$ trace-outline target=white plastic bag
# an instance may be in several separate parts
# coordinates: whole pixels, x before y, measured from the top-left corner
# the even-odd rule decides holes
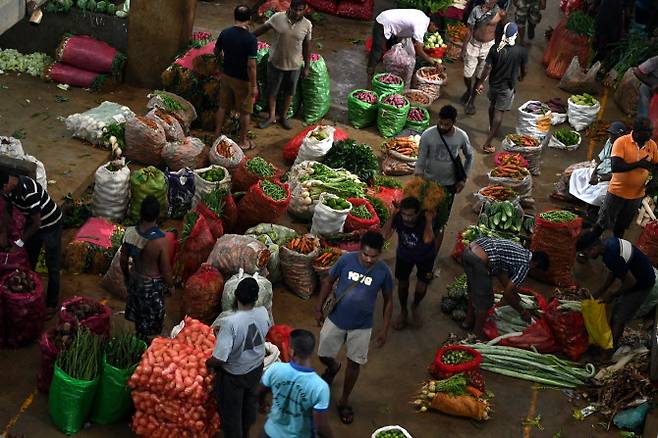
[[[136,115],[127,107],[113,102],[105,101],[98,106],[82,113],[72,114],[65,119],[65,123],[67,130],[72,131],[72,136],[98,145],[102,144],[102,138],[103,128],[114,123],[124,123]]]
[[[319,198],[319,202],[315,207],[312,220],[311,234],[320,235],[329,235],[342,232],[345,221],[352,208],[351,203],[349,208],[342,210],[336,210],[329,207],[322,202],[326,199],[331,198],[337,199],[339,196],[327,193],[322,193]]]
[[[225,135],[221,135],[214,142],[209,152],[209,159],[211,164],[216,164],[224,167],[230,170],[236,169],[245,156],[243,150],[239,146],[239,145]],[[224,148],[227,152],[222,153],[219,151]]]
[[[580,134],[576,132],[578,136],[578,142],[573,145],[566,145],[560,141],[552,134],[548,143],[548,147],[552,148],[572,151],[578,149],[582,141],[582,138]]]
[[[92,212],[95,217],[101,217],[106,218],[114,222],[119,222],[124,218],[130,197],[130,169],[125,165],[125,161],[123,158],[117,162],[109,162],[99,167],[95,174],[95,181],[94,190],[92,198]],[[121,166],[118,170],[112,171],[107,168],[112,164],[116,166]]]
[[[596,120],[600,107],[600,102],[597,100],[594,106],[578,105],[573,103],[571,97],[568,100],[568,112],[567,114],[569,123],[576,131],[580,131],[586,128]]]
[[[409,90],[416,61],[415,56],[415,50],[410,38],[405,38],[403,41],[392,46],[383,56],[383,61],[386,72],[400,76],[404,81],[404,88]]]
[[[567,120],[567,114],[565,113],[559,113],[553,112],[552,114],[552,118],[551,122],[553,126],[556,126],[566,122]]]
[[[259,292],[255,307],[265,307],[268,311],[272,323],[274,322],[271,311],[272,307],[273,289],[272,284],[267,278],[256,273],[252,275],[245,273],[241,268],[238,273],[232,276],[225,282],[222,297],[222,312],[215,320],[211,326],[215,328],[219,327],[221,319],[234,313],[237,307],[235,296],[235,292],[240,281],[246,278],[254,278],[259,286]]]
[[[601,83],[597,80],[597,76],[602,66],[601,62],[599,60],[585,72],[581,66],[578,56],[574,56],[569,66],[563,75],[558,85],[558,88],[571,93],[578,94],[583,93],[598,94],[601,90]]]
[[[193,208],[203,196],[218,188],[230,190],[231,184],[231,177],[229,172],[225,167],[218,165],[212,165],[208,167],[194,170],[195,192],[193,202]],[[200,176],[203,173],[214,168],[224,170],[224,177],[222,181],[214,182],[207,181]]]
[[[538,104],[544,106],[541,101],[527,101],[518,108],[518,115],[516,133],[523,135],[529,135],[537,138],[542,139],[548,134],[552,124],[552,111],[546,106],[546,111],[542,114],[535,114],[527,111],[526,109],[529,104]]]
[[[312,160],[319,161],[326,155],[333,145],[335,128],[330,126],[320,125],[307,133],[303,140],[294,163],[294,165],[298,164],[304,161]],[[316,139],[316,135],[325,137],[322,139]]]
[[[13,137],[0,136],[0,155],[5,155],[13,158],[17,158],[21,157],[25,154],[20,140]]]
[[[379,434],[384,432],[391,431],[399,431],[403,434],[405,438],[413,438],[411,434],[405,429],[403,427],[396,425],[392,425],[394,426],[385,426],[380,428],[376,430],[372,433],[371,438],[377,438]]]

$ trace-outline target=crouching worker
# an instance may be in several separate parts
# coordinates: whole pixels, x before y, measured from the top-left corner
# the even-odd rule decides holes
[[[521,299],[515,289],[525,280],[530,269],[537,268],[544,271],[548,270],[549,264],[549,259],[546,253],[538,251],[532,252],[515,243],[505,239],[481,238],[471,243],[464,251],[462,259],[463,268],[467,276],[468,298],[469,296],[467,317],[462,326],[465,330],[472,330],[479,339],[486,339],[483,329],[488,311],[494,304],[494,293],[492,283],[492,277],[496,277],[503,287],[503,300],[518,312],[526,323],[531,321],[531,315],[529,311],[521,306]]]
[[[162,331],[165,313],[164,293],[168,289],[174,291],[174,285],[168,247],[168,243],[164,233],[157,225],[157,219],[160,213],[160,203],[154,196],[150,195],[143,200],[140,210],[140,223],[136,226],[127,228],[124,236],[124,240],[121,248],[120,263],[128,291],[125,313],[125,318],[135,323],[136,333],[142,340],[149,340],[153,337],[160,335]]]

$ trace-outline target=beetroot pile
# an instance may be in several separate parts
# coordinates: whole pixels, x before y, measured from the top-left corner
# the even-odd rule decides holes
[[[84,321],[90,317],[100,315],[104,312],[103,308],[101,304],[92,300],[80,300],[70,304],[66,307],[67,311],[71,314],[79,321]]]
[[[392,84],[396,85],[402,83],[402,79],[399,77],[395,75],[389,74],[386,74],[379,76],[378,79],[381,83],[388,84]]]
[[[407,101],[406,100],[402,95],[398,94],[392,94],[382,99],[382,103],[393,106],[397,108],[402,108],[407,105]]]
[[[414,107],[409,110],[408,116],[408,120],[421,122],[425,120],[425,114],[418,108]]]
[[[35,283],[32,277],[29,273],[25,271],[20,269],[16,269],[9,277],[7,281],[7,287],[10,291],[14,293],[18,293],[29,294],[33,292],[35,288]]]
[[[366,91],[361,91],[354,94],[354,97],[359,100],[369,104],[376,104],[377,102],[377,97],[374,92]]]

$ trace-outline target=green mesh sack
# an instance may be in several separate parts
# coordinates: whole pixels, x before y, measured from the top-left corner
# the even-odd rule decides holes
[[[254,106],[254,112],[260,112],[267,109],[266,87],[267,67],[269,58],[270,46],[267,42],[258,41],[258,45],[256,59],[257,83],[259,94],[258,99]]]
[[[304,123],[309,124],[315,123],[324,117],[328,112],[331,104],[330,87],[330,77],[324,60],[319,54],[311,54],[310,61],[309,72],[308,76],[301,81],[302,95],[302,102]]]
[[[142,202],[147,196],[152,195],[160,202],[160,219],[166,219],[168,210],[167,191],[168,191],[167,178],[163,172],[152,166],[148,166],[132,173],[130,178],[131,198],[128,217],[131,221],[136,222],[140,220],[140,211]]]
[[[49,410],[52,421],[59,430],[68,435],[73,434],[81,430],[89,415],[92,408],[94,399],[98,384],[99,378],[91,381],[87,381],[75,379],[66,374],[56,363],[54,369],[54,373],[48,396]]]
[[[378,107],[376,102],[372,104],[362,101],[354,96],[358,93],[373,93],[369,90],[357,89],[351,92],[348,96],[347,104],[348,110],[348,118],[352,125],[354,127],[359,129],[373,125],[376,121],[377,117],[377,109]],[[378,95],[374,94],[376,100]]]
[[[383,137],[388,138],[394,136],[404,129],[407,122],[407,117],[410,106],[408,99],[405,97],[400,95],[406,104],[401,108],[397,108],[397,107],[383,102],[386,98],[397,93],[389,93],[381,96],[379,100],[377,123],[377,127],[379,132]]]
[[[389,73],[381,73],[374,76],[372,80],[372,90],[379,96],[390,93],[402,93],[404,89],[404,81],[400,76]],[[396,84],[383,83],[380,79],[386,76],[391,76],[397,78],[400,82]]]

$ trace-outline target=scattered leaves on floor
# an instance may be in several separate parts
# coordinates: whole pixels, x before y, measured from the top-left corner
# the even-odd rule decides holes
[[[59,103],[68,102],[70,99],[68,97],[60,95],[56,95],[55,97],[55,101]]]
[[[27,134],[26,135],[26,131],[22,129],[17,129],[19,130],[14,131],[10,136],[20,140],[25,138]]]

